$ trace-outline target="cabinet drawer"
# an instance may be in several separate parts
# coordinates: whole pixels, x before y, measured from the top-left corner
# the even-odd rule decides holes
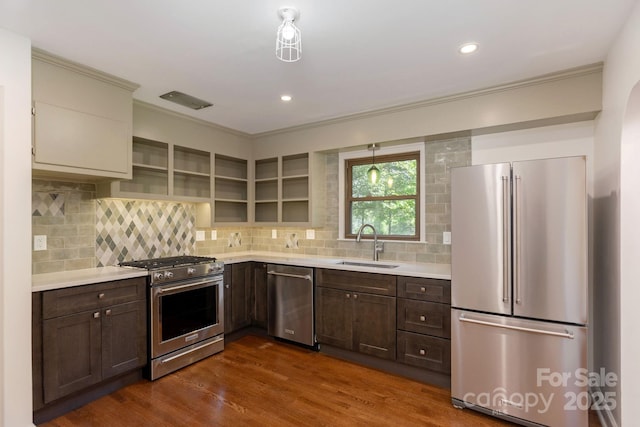
[[[320,286],[357,292],[391,296],[396,296],[396,276],[381,274],[356,272],[330,269],[316,269],[316,276],[317,286]]]
[[[449,304],[451,303],[451,293],[450,286],[451,282],[447,280],[398,276],[398,296],[406,298]]]
[[[397,300],[397,328],[403,330],[445,338],[450,338],[450,327],[451,317],[449,305],[399,298]]]
[[[137,278],[108,282],[92,285],[80,286],[43,292],[42,308],[43,312],[43,318],[46,319],[97,309],[110,305],[118,304],[145,299],[146,293],[146,277],[141,277]]]
[[[402,363],[418,367],[449,374],[451,370],[451,351],[450,340],[402,331],[398,331],[397,336],[397,360]]]

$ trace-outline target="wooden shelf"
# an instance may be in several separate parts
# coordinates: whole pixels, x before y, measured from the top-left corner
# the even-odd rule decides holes
[[[324,156],[317,153],[302,153],[300,154],[256,160],[255,164],[254,199],[254,222],[259,223],[268,223],[292,225],[320,225],[323,218],[322,211],[324,204],[324,185]],[[313,176],[319,184],[312,186]]]
[[[248,164],[247,160],[216,154],[214,164],[214,205],[213,222],[225,222],[244,223],[248,221]]]

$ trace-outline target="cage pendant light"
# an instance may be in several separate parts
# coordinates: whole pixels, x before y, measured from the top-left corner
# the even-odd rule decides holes
[[[368,149],[372,150],[372,165],[368,170],[367,172],[368,178],[371,184],[376,184],[378,180],[380,173],[379,169],[375,166],[375,151],[378,147],[378,145],[374,143],[374,144],[369,144]]]
[[[279,60],[286,62],[297,62],[301,57],[301,34],[299,29],[295,26],[294,22],[298,15],[298,11],[294,8],[281,8],[278,12],[283,21],[282,22],[277,31],[276,48],[276,55]]]

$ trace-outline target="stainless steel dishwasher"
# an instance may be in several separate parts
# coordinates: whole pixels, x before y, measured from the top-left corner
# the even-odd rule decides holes
[[[314,312],[314,270],[309,268],[269,264],[267,268],[268,279],[267,283],[268,295],[268,334],[280,338],[309,346],[316,347]]]

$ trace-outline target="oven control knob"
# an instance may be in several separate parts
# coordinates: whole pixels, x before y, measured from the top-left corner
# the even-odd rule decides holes
[[[196,269],[192,267],[188,267],[187,270],[187,274],[188,276],[192,276],[194,273],[195,275]]]
[[[155,272],[153,278],[154,276],[154,280],[163,280],[165,276],[162,272]]]
[[[169,279],[173,278],[174,275],[173,272],[168,271],[164,273],[164,277],[167,279]]]

